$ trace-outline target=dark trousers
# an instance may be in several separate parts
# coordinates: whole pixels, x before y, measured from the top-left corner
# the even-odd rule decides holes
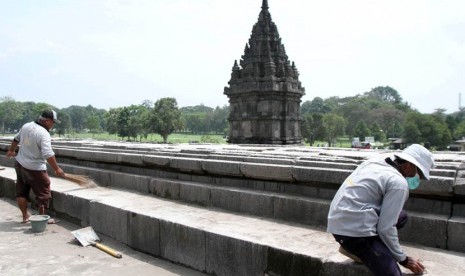
[[[377,276],[401,276],[402,274],[397,262],[392,255],[390,251],[378,236],[368,237],[352,237],[337,235],[333,235],[338,243],[346,250],[360,258],[367,267]],[[408,217],[404,211],[401,211],[396,226],[397,230],[401,228],[406,224]]]
[[[20,163],[16,161],[15,164],[15,170],[17,175],[16,186],[16,197],[21,197],[25,198],[29,200],[29,195],[31,188],[34,192],[38,205],[38,207],[43,206],[48,209],[51,195],[50,179],[46,171],[39,171],[29,170],[23,167],[22,167]]]

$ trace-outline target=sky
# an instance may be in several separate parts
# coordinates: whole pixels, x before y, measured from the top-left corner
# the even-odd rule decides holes
[[[20,0],[0,0],[0,97],[11,97],[15,100],[49,103],[59,108],[75,105],[108,109],[141,103],[145,100],[155,101],[164,97],[175,97],[180,107],[203,104],[212,107],[228,105],[228,98],[223,92],[229,81],[234,60],[240,60],[260,11],[263,0]],[[465,106],[465,0],[268,0],[271,16],[277,27],[290,61],[294,61],[300,73],[299,79],[307,92],[301,102],[317,98],[356,96],[379,86],[389,86],[398,91],[403,100],[422,113],[431,113],[440,108],[452,113]]]

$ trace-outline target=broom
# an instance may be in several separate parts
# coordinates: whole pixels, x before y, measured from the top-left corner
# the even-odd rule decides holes
[[[81,175],[75,174],[65,173],[65,175],[63,178],[70,181],[75,183],[81,186],[87,187],[92,186],[96,186],[96,185],[91,178],[85,175]]]

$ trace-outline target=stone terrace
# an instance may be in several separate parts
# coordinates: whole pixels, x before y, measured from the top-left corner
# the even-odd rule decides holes
[[[52,207],[57,214],[83,226],[92,225],[95,230],[121,241],[138,250],[214,275],[369,275],[364,266],[356,265],[337,252],[338,247],[330,235],[324,231],[330,202],[340,184],[355,167],[367,158],[379,154],[393,154],[388,150],[361,150],[291,146],[247,145],[169,145],[111,142],[54,140],[53,145],[59,162],[65,172],[89,175],[100,186],[92,188],[84,188],[62,179],[52,179],[53,198]],[[465,271],[463,260],[465,249],[465,196],[463,169],[464,154],[446,152],[434,152],[436,164],[431,180],[423,182],[419,188],[412,192],[406,206],[411,219],[399,235],[408,252],[423,259],[430,275],[464,275]],[[14,197],[14,169],[8,168],[1,172],[0,196]],[[6,152],[10,140],[6,138],[0,141],[0,151]],[[3,166],[12,167],[14,160],[2,157],[0,161]]]

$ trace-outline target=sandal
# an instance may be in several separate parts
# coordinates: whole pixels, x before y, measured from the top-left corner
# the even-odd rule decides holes
[[[56,224],[60,222],[60,220],[52,218],[50,218],[47,223],[50,224]]]

